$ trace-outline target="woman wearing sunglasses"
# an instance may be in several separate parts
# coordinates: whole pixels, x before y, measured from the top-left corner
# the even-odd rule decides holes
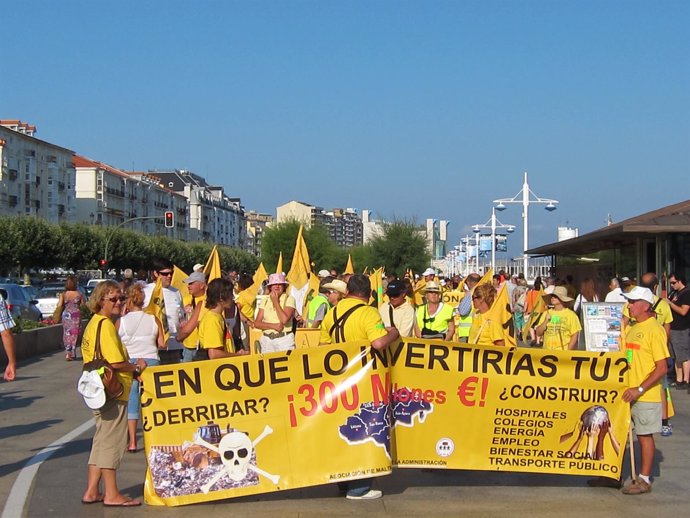
[[[432,338],[446,340],[452,340],[455,330],[455,326],[453,314],[454,308],[449,304],[444,304],[441,300],[441,288],[435,281],[428,281],[424,289],[424,293],[426,298],[426,303],[417,308],[414,331],[416,337],[423,338]]]
[[[93,411],[96,423],[96,429],[88,462],[87,486],[82,498],[82,503],[89,504],[102,502],[104,506],[119,507],[140,506],[141,502],[123,495],[117,486],[116,473],[124,454],[127,443],[127,408],[133,376],[138,376],[147,367],[144,359],[139,359],[136,364],[132,364],[116,330],[113,320],[121,315],[122,299],[119,284],[111,279],[97,284],[89,300],[88,307],[94,314],[85,329],[81,347],[84,364],[93,360],[97,344],[99,344],[103,358],[108,361],[125,389],[119,397],[107,400],[101,408]],[[102,479],[104,492],[99,491]]]

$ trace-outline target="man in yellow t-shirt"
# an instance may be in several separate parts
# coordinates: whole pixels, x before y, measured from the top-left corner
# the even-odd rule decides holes
[[[374,349],[383,350],[400,337],[396,328],[386,328],[376,308],[368,305],[371,288],[370,280],[367,276],[359,274],[352,274],[347,283],[347,296],[328,312],[322,322],[320,342],[324,344],[341,343],[347,341],[369,340]],[[341,488],[346,491],[346,498],[355,500],[376,499],[382,497],[382,492],[371,488],[372,479],[362,479],[339,484]]]
[[[630,317],[637,323],[629,327],[625,335],[625,344],[629,367],[629,387],[623,394],[623,400],[631,404],[631,415],[641,452],[640,473],[636,480],[623,488],[623,494],[640,494],[652,491],[650,478],[655,452],[655,446],[653,434],[661,432],[661,400],[662,396],[661,381],[667,372],[667,360],[669,356],[666,332],[656,319],[652,307],[654,303],[654,296],[648,288],[638,286],[623,295],[629,302]]]

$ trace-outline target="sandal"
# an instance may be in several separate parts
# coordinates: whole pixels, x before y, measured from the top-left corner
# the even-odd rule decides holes
[[[103,506],[108,507],[130,507],[139,506],[141,505],[141,501],[134,499],[130,499],[119,503],[114,503],[110,504],[103,502]]]
[[[75,360],[75,355],[70,353],[67,353],[65,357],[65,360],[70,362]]]

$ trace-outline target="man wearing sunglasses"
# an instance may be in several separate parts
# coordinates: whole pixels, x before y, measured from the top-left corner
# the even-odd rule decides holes
[[[678,273],[669,275],[669,281],[671,292],[667,301],[673,313],[673,320],[671,324],[671,337],[672,353],[675,361],[676,389],[690,389],[690,290],[687,289],[685,276]]]
[[[167,325],[169,336],[167,344],[167,350],[182,350],[182,345],[176,338],[181,316],[184,312],[181,295],[179,291],[171,285],[174,268],[171,262],[166,260],[156,260],[153,264],[154,268],[153,273],[154,282],[147,284],[144,288],[145,299],[143,307],[147,307],[156,284],[157,280],[160,279],[162,288],[166,315],[166,322],[163,322],[164,328]]]

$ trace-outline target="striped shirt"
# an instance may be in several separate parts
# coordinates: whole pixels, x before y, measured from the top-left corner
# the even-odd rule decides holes
[[[0,298],[0,332],[2,332],[11,329],[16,325],[10,314],[5,301],[1,296]]]

